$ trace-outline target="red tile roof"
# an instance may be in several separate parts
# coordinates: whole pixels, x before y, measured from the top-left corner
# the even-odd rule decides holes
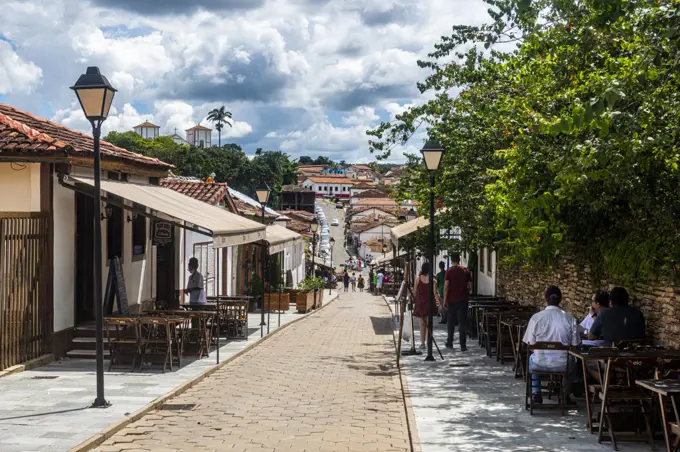
[[[228,191],[228,187],[226,183],[207,183],[200,181],[189,181],[178,178],[165,178],[160,181],[161,186],[168,188],[193,198],[207,203],[213,205],[217,205],[227,197]]]
[[[192,130],[196,130],[211,131],[212,129],[205,127],[199,124],[195,126],[188,129],[187,130],[187,131]]]
[[[93,137],[12,107],[8,105],[0,103],[0,113],[5,118],[3,122],[4,139],[0,144],[0,157],[4,154],[19,154],[23,155],[38,154],[42,157],[62,157],[66,159],[80,157],[88,159],[92,159],[94,142]],[[103,161],[118,161],[137,166],[141,166],[159,171],[169,171],[173,166],[155,158],[148,157],[128,151],[105,141],[100,141],[100,148]],[[22,146],[17,146],[17,140],[21,142]],[[18,135],[13,135],[13,130]],[[32,146],[27,140],[31,140]],[[44,146],[48,143],[52,144],[48,146]]]
[[[389,207],[396,208],[397,204],[394,200],[387,198],[369,198],[365,199],[361,199],[352,204],[354,206],[374,206]]]
[[[72,148],[65,143],[57,140],[27,126],[1,113],[0,114],[0,152],[23,153],[31,153],[52,154],[61,153],[65,156]]]
[[[351,197],[354,198],[359,199],[368,198],[387,198],[388,196],[387,192],[381,190],[375,189],[367,189],[367,190],[357,193]]]
[[[321,177],[314,176],[307,178],[315,183],[343,184],[352,185],[356,184],[355,181],[345,176],[333,176],[330,175],[326,176],[319,176]]]
[[[146,121],[132,128],[160,128],[160,126],[158,126],[148,121]]]
[[[352,224],[350,228],[352,232],[361,233],[367,231],[376,227],[382,226],[388,228],[387,233],[389,233],[389,228],[397,225],[398,223],[393,220],[381,220],[383,221],[365,222],[360,222]]]

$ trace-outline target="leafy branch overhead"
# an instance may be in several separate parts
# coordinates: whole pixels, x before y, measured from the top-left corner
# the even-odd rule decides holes
[[[431,100],[405,111],[394,120],[369,131],[371,151],[384,159],[395,145],[405,143],[422,124],[428,124],[428,134],[439,139],[447,150],[438,179],[435,196],[447,210],[442,221],[461,226],[465,246],[486,245],[503,247],[506,260],[540,267],[564,252],[578,255],[614,276],[629,281],[677,273],[680,261],[680,151],[679,147],[680,91],[680,2],[664,0],[571,1],[555,0],[488,0],[491,22],[480,27],[454,26],[452,35],[442,39],[421,66],[432,73],[418,85],[422,93],[431,93]],[[427,199],[427,180],[417,158],[413,157],[397,191],[403,197]]]

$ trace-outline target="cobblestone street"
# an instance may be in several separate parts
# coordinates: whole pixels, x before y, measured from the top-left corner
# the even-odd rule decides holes
[[[389,311],[381,299],[368,294],[348,293],[326,308],[278,334],[234,361],[162,407],[122,430],[102,444],[97,450],[104,452],[125,450],[282,451],[409,451],[410,445],[399,376],[394,367],[394,357]]]

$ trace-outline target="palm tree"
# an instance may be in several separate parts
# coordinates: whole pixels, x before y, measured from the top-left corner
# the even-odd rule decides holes
[[[220,109],[216,108],[209,112],[207,119],[212,122],[215,123],[215,127],[218,131],[218,146],[221,147],[221,131],[226,124],[232,127],[230,120],[232,119],[232,113],[226,110],[225,106],[221,106]]]

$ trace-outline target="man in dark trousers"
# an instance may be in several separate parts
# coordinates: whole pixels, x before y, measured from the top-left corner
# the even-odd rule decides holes
[[[471,289],[472,281],[471,275],[467,268],[460,265],[460,254],[454,253],[451,257],[452,266],[446,271],[444,287],[445,300],[444,304],[447,312],[447,324],[448,334],[446,344],[446,348],[453,348],[453,341],[455,325],[459,324],[459,342],[461,347],[461,351],[467,351],[466,343],[467,335],[467,321],[469,294]]]

